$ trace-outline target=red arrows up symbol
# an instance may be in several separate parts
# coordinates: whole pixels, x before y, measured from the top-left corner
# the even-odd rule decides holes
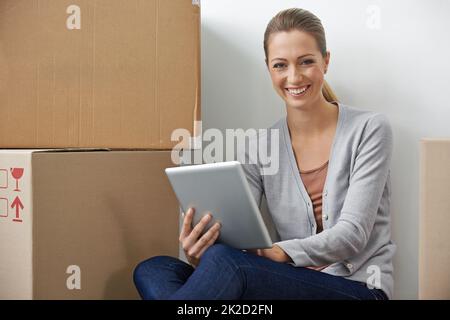
[[[12,220],[15,222],[22,222],[22,219],[20,219],[20,212],[21,208],[23,211],[24,207],[21,201],[17,195],[16,197],[11,205],[11,208],[16,209],[16,218]]]

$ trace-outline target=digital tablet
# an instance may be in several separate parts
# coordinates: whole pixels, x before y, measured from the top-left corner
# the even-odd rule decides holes
[[[189,207],[195,208],[193,225],[197,224],[206,213],[211,212],[213,219],[205,229],[205,231],[217,221],[221,223],[220,235],[217,242],[225,244],[238,249],[247,249],[268,248],[272,247],[271,238],[249,186],[244,172],[239,162],[235,161],[185,166],[164,169],[183,211],[187,212]]]

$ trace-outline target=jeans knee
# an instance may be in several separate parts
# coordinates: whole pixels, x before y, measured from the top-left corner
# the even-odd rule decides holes
[[[238,250],[223,244],[214,244],[207,249],[201,258],[201,262],[203,260],[216,260],[214,261],[221,260],[219,261],[228,260],[233,260],[238,252]]]
[[[141,279],[147,277],[151,272],[153,270],[160,267],[165,266],[169,263],[173,261],[175,258],[167,256],[156,256],[148,259],[139,263],[135,268],[133,274],[133,278],[135,283]]]

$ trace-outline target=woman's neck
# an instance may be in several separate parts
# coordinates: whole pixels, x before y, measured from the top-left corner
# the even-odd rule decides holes
[[[314,102],[307,106],[300,108],[295,108],[287,106],[287,123],[292,137],[301,137],[304,139],[318,137],[324,133],[331,126],[335,126],[337,122],[338,112],[338,108],[333,104],[329,102],[322,96],[322,98],[316,102]]]

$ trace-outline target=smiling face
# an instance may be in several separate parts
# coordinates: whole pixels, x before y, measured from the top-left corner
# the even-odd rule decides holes
[[[324,80],[324,74],[328,66],[329,60],[329,51],[326,57],[322,55],[313,36],[307,33],[297,30],[293,30],[288,32],[278,32],[270,35],[268,43],[268,51],[267,64],[274,88],[280,96],[286,103],[287,107],[298,108],[306,108],[311,105],[324,99],[322,92],[322,87]]]

